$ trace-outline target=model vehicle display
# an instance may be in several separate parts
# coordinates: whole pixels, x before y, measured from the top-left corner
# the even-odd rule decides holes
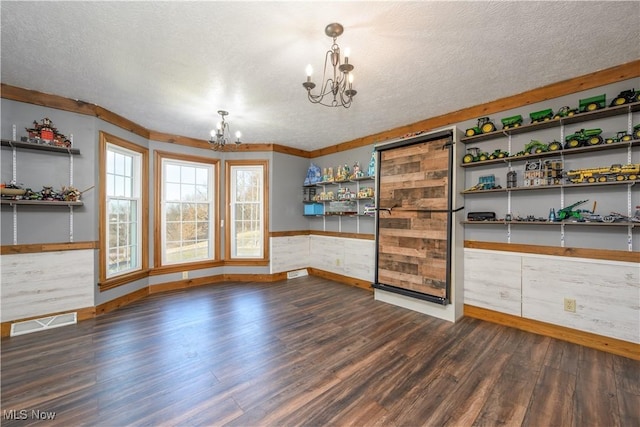
[[[640,91],[636,91],[634,88],[630,90],[624,90],[617,96],[611,101],[610,107],[627,104],[628,103],[632,103],[638,101],[640,98]]]
[[[43,118],[40,123],[34,120],[33,123],[33,128],[25,128],[29,136],[20,138],[24,142],[28,142],[40,144],[54,145],[54,146],[70,148],[72,144],[69,139],[58,131],[49,118]]]
[[[483,161],[489,159],[489,154],[485,152],[481,152],[478,147],[471,147],[467,149],[468,153],[463,156],[462,163],[465,164],[478,161]]]
[[[472,136],[491,132],[497,130],[494,124],[489,117],[482,117],[478,119],[477,126],[470,128],[466,129],[465,134],[466,137],[470,137]]]
[[[500,149],[496,149],[494,152],[489,155],[488,159],[490,160],[508,157],[509,155],[510,154],[506,151]]]
[[[576,109],[572,109],[568,106],[562,106],[556,113],[553,117],[553,119],[558,119],[566,117],[570,117],[576,114],[579,111]]]
[[[606,94],[600,95],[582,99],[579,100],[579,110],[582,114],[582,112],[594,111],[606,107]]]
[[[591,168],[583,169],[571,170],[566,173],[566,177],[567,181],[575,184],[582,183],[607,182],[631,180],[633,181],[637,180],[640,175],[640,164],[629,164],[627,165],[615,164],[608,167]]]
[[[523,119],[521,115],[515,115],[517,116],[513,116],[501,119],[501,121],[503,125],[503,129],[507,129],[519,127],[523,122]]]
[[[574,207],[578,206],[587,202],[589,200],[582,200],[563,208],[557,210],[556,215],[556,221],[562,221],[569,218],[574,218],[578,219],[578,220],[582,218],[580,210],[573,210]]]
[[[548,151],[557,151],[562,149],[562,145],[559,141],[555,140],[551,142],[547,145]]]
[[[547,121],[553,118],[553,113],[552,109],[544,109],[546,110],[536,111],[538,112],[533,112],[529,114],[531,120],[531,124],[540,122]]]
[[[602,133],[602,129],[595,128],[593,129],[582,129],[572,134],[565,137],[565,149],[570,148],[574,148],[579,147],[585,145],[597,145],[603,142],[603,138],[599,135]]]
[[[543,143],[538,140],[531,140],[524,148],[524,149],[516,154],[516,156],[520,156],[540,153],[548,151],[548,145]]]
[[[619,133],[618,131],[615,137],[610,137],[605,139],[605,144],[609,144],[619,142],[624,142],[629,141],[633,138],[632,137],[628,132],[624,131],[620,131]]]
[[[495,184],[495,175],[491,174],[492,175],[480,176],[477,184],[470,188],[465,191],[477,191],[486,190],[499,189],[503,187]]]

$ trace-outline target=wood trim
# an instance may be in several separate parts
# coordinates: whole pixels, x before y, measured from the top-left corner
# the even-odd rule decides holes
[[[312,231],[308,230],[292,230],[290,231],[278,231],[270,232],[270,238],[285,237],[304,235],[310,235]]]
[[[102,315],[132,303],[136,301],[146,297],[149,293],[149,287],[145,287],[138,290],[125,295],[119,297],[107,302],[99,305],[95,307],[95,312],[96,316]]]
[[[75,100],[57,95],[49,94],[33,90],[12,86],[4,83],[0,83],[1,97],[7,99],[61,110],[85,115],[96,116],[96,105],[83,101]]]
[[[367,240],[375,240],[375,235],[371,234],[358,233],[336,232],[331,231],[311,230],[294,230],[290,231],[279,231],[270,233],[270,237],[275,238],[280,237],[284,237],[306,235],[313,235],[334,237],[343,238],[349,238]]]
[[[99,203],[98,220],[99,244],[99,264],[98,268],[101,291],[121,285],[148,275],[148,249],[149,245],[148,226],[149,196],[149,150],[146,148],[100,130],[99,135],[98,171],[99,175]],[[141,156],[141,180],[140,178],[142,212],[141,219],[141,260],[140,271],[108,279],[106,268],[107,251],[106,226],[106,182],[103,178],[106,174],[106,159],[107,143],[135,152]]]
[[[114,113],[99,106],[96,106],[95,111],[95,116],[100,119],[106,122],[114,125],[149,140],[150,131],[128,119]]]
[[[97,249],[99,248],[99,241],[86,241],[84,242],[71,242],[53,243],[31,244],[12,245],[0,246],[0,255],[24,254],[35,253],[78,250]]]
[[[210,261],[194,262],[195,263],[174,264],[152,268],[149,273],[150,276],[154,276],[180,272],[197,270],[209,268],[214,268],[224,266],[225,262],[222,260],[208,260]]]
[[[636,360],[640,360],[640,344],[633,343],[617,339],[543,322],[502,313],[464,304],[464,313],[465,316],[503,325],[529,332],[570,342],[584,346],[626,357]]]
[[[634,252],[614,250],[579,248],[568,248],[522,244],[503,243],[465,240],[464,245],[465,248],[491,250],[557,256],[584,258],[639,263],[640,261],[640,252]]]
[[[77,320],[78,322],[95,317],[95,307],[83,307],[85,308],[74,309],[51,313],[35,316],[12,320],[10,321],[0,323],[0,337],[4,338],[10,336],[11,326],[14,323],[43,318],[57,315],[75,312],[77,313]]]
[[[401,137],[410,133],[441,128],[465,121],[559,97],[640,76],[640,59],[634,61],[548,85],[496,100],[433,117],[417,122],[342,143],[310,152],[310,158],[323,156],[366,146]]]
[[[149,270],[147,269],[137,271],[120,275],[113,278],[106,279],[98,283],[99,288],[101,292],[121,286],[139,280],[143,279],[149,276]]]
[[[225,229],[225,244],[224,253],[225,263],[229,263],[229,265],[245,262],[254,262],[250,265],[260,265],[259,262],[264,261],[269,261],[269,213],[270,209],[269,198],[269,160],[263,160],[225,160],[225,217],[227,221]],[[231,172],[232,168],[237,166],[260,166],[263,170],[263,257],[260,259],[256,258],[252,259],[235,259],[231,257],[231,184]]]
[[[309,274],[348,285],[364,289],[368,291],[373,292],[372,283],[368,281],[346,276],[331,272],[311,267],[306,267]]]
[[[311,235],[323,236],[343,238],[347,238],[367,240],[375,240],[375,235],[371,234],[354,233],[338,232],[326,231],[314,230],[310,230]]]
[[[204,277],[185,280],[181,280],[162,283],[149,286],[149,293],[154,294],[186,289],[194,287],[203,286],[232,281],[241,282],[272,282],[287,279],[287,272],[268,274],[223,274]]]

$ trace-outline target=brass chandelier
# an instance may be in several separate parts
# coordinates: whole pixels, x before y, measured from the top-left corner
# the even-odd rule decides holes
[[[325,34],[333,39],[333,43],[329,50],[325,53],[325,61],[322,81],[320,93],[314,94],[311,92],[317,85],[311,81],[311,77],[313,70],[310,64],[306,67],[307,79],[302,85],[307,90],[309,102],[315,103],[330,107],[340,107],[349,108],[357,91],[352,88],[353,78],[352,70],[355,68],[349,61],[349,50],[345,49],[344,63],[340,63],[341,57],[340,48],[335,40],[343,33],[344,29],[342,25],[338,23],[331,23],[325,27]]]
[[[220,151],[224,150],[226,146],[231,140],[231,135],[229,123],[225,121],[225,117],[230,114],[224,110],[218,110],[218,114],[222,117],[222,121],[218,122],[216,128],[211,131],[211,136],[208,142],[209,142],[213,150]],[[236,138],[234,148],[235,150],[241,143],[240,139],[241,137],[241,132],[236,130],[235,135]]]

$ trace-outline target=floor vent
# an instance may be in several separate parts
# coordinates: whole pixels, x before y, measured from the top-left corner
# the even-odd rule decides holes
[[[58,315],[18,322],[11,324],[10,336],[15,336],[39,331],[73,324],[77,324],[77,313],[75,312]]]
[[[291,271],[287,273],[287,279],[291,279],[300,277],[307,276],[308,274],[307,269],[301,269],[299,270]]]

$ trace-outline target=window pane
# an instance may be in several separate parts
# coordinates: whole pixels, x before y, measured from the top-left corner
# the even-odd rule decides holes
[[[141,257],[139,253],[142,249],[138,244],[142,232],[139,219],[142,214],[139,210],[140,204],[136,198],[142,193],[140,172],[141,154],[108,143],[106,155],[106,165],[105,188],[107,193],[106,210],[106,234],[107,250],[106,263],[107,277],[109,277],[140,268]]]
[[[262,215],[262,197],[264,190],[262,184],[264,170],[263,166],[232,166],[231,201],[232,216],[233,220],[231,226],[231,237],[232,257],[243,258],[263,258],[264,250],[263,245],[264,227]]]
[[[163,264],[172,263],[191,262],[213,258],[213,251],[210,242],[214,240],[214,229],[211,225],[210,213],[214,209],[213,186],[213,165],[163,158],[165,175],[162,180],[164,199],[161,204],[164,226],[162,230],[163,253],[162,260]]]

